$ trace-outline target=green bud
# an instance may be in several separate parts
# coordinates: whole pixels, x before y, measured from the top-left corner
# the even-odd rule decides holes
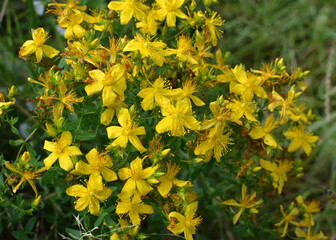
[[[57,129],[62,129],[64,126],[64,121],[65,121],[64,117],[62,117],[58,119],[56,125]]]

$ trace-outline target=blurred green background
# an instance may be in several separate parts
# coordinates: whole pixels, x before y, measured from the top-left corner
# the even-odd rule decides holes
[[[304,100],[308,107],[313,109],[313,113],[320,118],[312,124],[311,128],[320,138],[316,148],[308,158],[304,159],[305,175],[299,185],[304,197],[319,199],[324,210],[317,217],[316,221],[320,228],[331,237],[336,237],[336,207],[324,194],[324,189],[330,189],[336,192],[336,100],[336,81],[335,77],[336,55],[336,1],[331,0],[219,0],[211,8],[219,13],[225,21],[223,37],[219,40],[217,48],[230,52],[229,64],[233,65],[243,63],[247,69],[260,67],[263,63],[272,61],[276,58],[283,58],[288,67],[292,66],[294,70],[298,67],[310,71],[307,81],[309,87],[304,96]],[[56,29],[56,19],[52,14],[40,15],[33,0],[1,0],[0,8],[0,92],[5,92],[13,84],[18,86],[19,93],[16,97],[18,102],[15,111],[24,119],[31,119],[19,128],[23,136],[33,121],[29,112],[30,105],[26,103],[31,87],[26,82],[27,77],[36,77],[34,68],[18,58],[18,52],[20,47],[26,40],[31,39],[31,30],[42,26],[53,35],[48,43],[60,50],[65,45],[64,41]],[[4,126],[0,126],[0,151],[6,159],[15,158],[16,154],[15,149],[8,144],[10,132]],[[100,8],[105,7],[108,1],[102,0],[88,1],[82,1],[90,8]],[[46,6],[50,1],[41,0],[39,5]]]

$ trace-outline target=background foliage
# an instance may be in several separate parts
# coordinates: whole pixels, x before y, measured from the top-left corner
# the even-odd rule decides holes
[[[299,66],[305,70],[310,70],[308,81],[309,88],[304,97],[306,104],[321,118],[310,126],[315,133],[320,136],[318,146],[308,158],[304,159],[305,175],[302,182],[298,182],[286,193],[296,195],[297,191],[302,192],[304,196],[319,199],[324,210],[318,214],[317,227],[330,236],[336,234],[336,208],[324,194],[325,189],[336,191],[336,164],[334,160],[336,140],[336,126],[335,97],[336,93],[335,64],[336,17],[334,11],[336,4],[334,0],[263,0],[259,1],[247,0],[220,0],[212,7],[227,21],[223,27],[224,35],[217,47],[225,51],[231,52],[229,59],[231,66],[244,62],[247,69],[260,67],[264,63],[276,58],[284,58],[284,62],[295,67]],[[53,46],[60,50],[65,44],[56,29],[56,21],[54,16],[50,14],[39,16],[35,11],[33,1],[5,0],[1,2],[0,23],[0,92],[6,92],[9,87],[14,84],[18,87],[19,92],[16,96],[15,115],[19,116],[20,121],[13,124],[13,128],[17,128],[21,136],[26,138],[30,128],[36,121],[27,110],[32,109],[31,98],[32,86],[27,84],[27,77],[36,77],[36,73],[33,67],[28,65],[17,57],[19,48],[31,35],[30,29],[42,26],[51,33]],[[24,196],[16,201],[22,201],[22,209],[14,205],[4,209],[0,209],[0,238],[5,239],[9,236],[19,239],[42,237],[49,238],[58,238],[58,232],[70,234],[72,230],[75,222],[70,210],[73,207],[69,204],[69,209],[60,209],[57,204],[61,201],[69,203],[69,197],[63,194],[66,188],[65,182],[55,183],[56,189],[49,189],[49,195],[45,196],[39,215],[25,216],[24,212],[33,210],[24,200]],[[201,239],[211,239],[210,233],[219,228],[218,234],[219,239],[231,238],[240,228],[230,229],[228,223],[231,219],[221,219],[219,215],[213,217],[213,222],[201,225],[199,231]],[[15,159],[17,147],[7,139],[18,139],[7,126],[0,126],[0,151],[4,159]],[[203,184],[195,187],[195,191],[205,195],[212,191],[210,182],[203,178]],[[82,1],[90,7],[106,7],[107,1],[102,0],[95,1]],[[200,215],[206,215],[213,203],[209,200],[207,206],[200,206]],[[6,202],[1,193],[6,177],[0,174],[0,202]],[[38,141],[37,137],[32,137],[28,144],[34,149]],[[5,232],[11,229],[6,225],[15,225],[16,231],[11,233]],[[158,232],[157,227],[148,225],[149,232]],[[39,181],[48,181],[47,176],[54,173],[50,172]],[[36,136],[43,135],[43,131],[38,130]],[[1,160],[0,164],[2,168],[5,162]],[[47,4],[48,0],[41,3]]]

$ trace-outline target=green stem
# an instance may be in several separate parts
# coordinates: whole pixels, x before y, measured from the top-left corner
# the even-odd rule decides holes
[[[25,145],[29,140],[35,133],[39,127],[39,126],[35,128],[32,132],[24,141],[21,145],[19,150],[15,161],[16,161],[18,160],[21,153],[23,149],[23,148]]]

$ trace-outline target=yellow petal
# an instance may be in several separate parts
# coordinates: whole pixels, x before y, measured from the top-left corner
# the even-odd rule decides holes
[[[131,169],[129,168],[123,168],[119,170],[118,173],[120,179],[124,181],[125,180],[131,177]]]
[[[91,214],[98,214],[100,210],[100,205],[98,199],[93,196],[90,196],[89,206],[89,210]]]
[[[53,152],[57,149],[55,149],[56,144],[55,142],[51,142],[47,140],[45,140],[44,145],[44,147],[43,148],[48,151],[51,152]]]
[[[197,209],[198,204],[197,200],[196,202],[194,202],[188,205],[185,210],[185,215],[187,219],[188,217],[188,219],[193,217]]]
[[[117,180],[117,174],[112,170],[105,167],[104,166],[101,170],[102,175],[105,180],[108,181],[113,181]]]
[[[240,217],[244,209],[242,207],[237,214],[233,217],[233,224],[236,224]]]
[[[68,146],[70,147],[66,147],[64,150],[63,148],[63,153],[64,153],[70,156],[81,155],[82,155],[82,153],[78,147],[74,146]]]
[[[102,113],[101,118],[101,124],[105,125],[106,126],[110,124],[113,119],[115,113],[115,109],[113,108],[108,108]]]
[[[106,128],[108,136],[109,139],[113,139],[118,137],[122,134],[122,130],[124,130],[120,127],[116,126],[111,126],[107,128]]]
[[[73,167],[73,165],[72,161],[68,155],[63,153],[61,153],[59,157],[59,163],[60,167],[66,171],[70,171]]]
[[[43,55],[43,51],[41,47],[36,47],[35,56],[36,54],[36,60],[37,58],[36,62],[39,63],[42,59]]]
[[[140,224],[140,218],[138,212],[134,211],[136,210],[132,210],[129,212],[129,216],[131,220],[132,224],[136,225]]]
[[[232,206],[239,206],[242,204],[237,203],[234,199],[230,199],[230,200],[223,201],[222,204]]]
[[[146,151],[146,147],[145,149],[144,147],[141,143],[140,139],[136,136],[132,135],[130,135],[129,138],[130,143],[141,153],[145,152]]]
[[[21,48],[20,53],[21,56],[24,56],[29,55],[35,52],[36,50],[36,45],[34,41],[33,40],[29,40],[25,42]]]
[[[142,204],[138,204],[137,207],[137,211],[142,214],[150,214],[154,213],[154,210],[152,206],[144,204],[145,203],[140,203]]]
[[[47,170],[52,166],[55,161],[59,158],[59,154],[58,154],[54,152],[52,153],[45,159],[44,160],[45,168],[46,166]]]
[[[169,116],[165,118],[160,121],[156,126],[156,128],[155,128],[158,133],[162,133],[170,130],[172,126],[172,121],[174,119],[170,116]]]
[[[161,196],[165,197],[169,192],[171,189],[173,185],[172,181],[167,180],[162,182],[161,182],[159,186],[158,185],[158,190],[161,195]]]
[[[67,146],[71,145],[72,141],[72,136],[70,132],[68,131],[64,131],[66,132],[63,132],[59,140],[59,144],[60,142],[63,146]]]
[[[85,29],[79,25],[74,25],[73,27],[73,31],[77,38],[82,38],[85,34]]]
[[[135,182],[137,183],[136,184],[137,188],[143,197],[144,196],[146,195],[152,190],[154,189],[144,180],[139,180]]]
[[[64,38],[67,39],[72,40],[73,38],[73,31],[72,26],[68,26],[70,27],[67,27],[65,31]]]
[[[88,195],[87,189],[84,186],[76,184],[77,185],[74,185],[66,189],[66,194],[70,196],[77,197],[84,197]]]
[[[109,198],[109,197],[112,193],[112,190],[110,188],[104,187],[102,191],[96,191],[95,193],[95,197],[97,197],[100,201],[104,201]]]
[[[275,163],[271,163],[270,161],[266,161],[262,159],[260,159],[260,165],[265,169],[272,172],[276,170],[277,167]]]
[[[116,93],[114,91],[112,86],[105,86],[103,89],[103,95],[102,93],[103,102],[103,106],[107,106],[112,105],[115,101],[117,97]]]
[[[82,161],[80,161],[76,163],[75,168],[76,173],[79,174],[88,175],[92,173],[92,169],[91,169],[90,165]]]
[[[275,148],[277,147],[277,143],[276,142],[271,134],[266,134],[264,138],[264,143]]]
[[[83,211],[89,204],[89,199],[90,197],[88,196],[84,196],[86,197],[82,197],[78,199],[77,199],[76,203],[75,208],[77,211]]]
[[[130,196],[134,194],[136,189],[136,183],[134,179],[130,178],[131,179],[128,179],[123,187],[121,192],[124,194],[127,194],[125,195]]]
[[[55,49],[54,48],[47,45],[42,45],[42,48],[44,52],[47,57],[52,58],[56,56],[57,54],[58,56],[59,51]]]
[[[97,81],[98,82],[94,82],[90,84],[85,87],[85,90],[88,96],[92,95],[99,92],[103,89],[103,85],[102,83]]]
[[[254,128],[249,132],[249,136],[253,139],[258,139],[264,137],[266,134],[263,128],[261,127],[256,127]]]
[[[124,135],[120,135],[122,136],[119,136],[116,140],[112,142],[112,146],[119,146],[125,148],[126,148],[128,141],[128,137]]]

